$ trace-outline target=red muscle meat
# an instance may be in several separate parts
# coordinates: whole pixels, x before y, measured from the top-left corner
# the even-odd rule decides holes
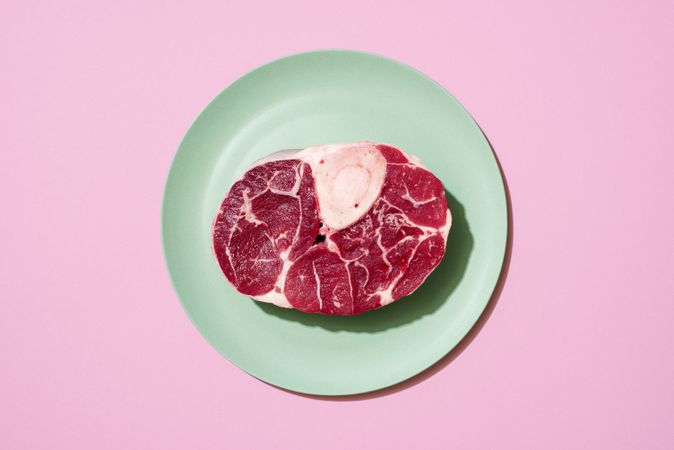
[[[307,312],[334,315],[357,314],[386,305],[415,291],[443,258],[451,220],[442,183],[413,157],[390,145],[365,143],[313,147],[258,163],[233,185],[221,206],[213,226],[213,249],[221,269],[231,284],[241,293],[262,301]]]

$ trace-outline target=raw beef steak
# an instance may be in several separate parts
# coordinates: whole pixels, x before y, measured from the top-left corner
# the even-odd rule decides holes
[[[224,274],[239,292],[258,300],[307,312],[340,315],[357,314],[386,305],[415,291],[443,258],[451,220],[442,183],[415,158],[390,145],[363,142],[355,144],[326,145],[275,154],[252,167],[233,185],[221,206],[213,224],[213,246],[215,255]]]

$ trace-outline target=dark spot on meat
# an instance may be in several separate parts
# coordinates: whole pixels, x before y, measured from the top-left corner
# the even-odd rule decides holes
[[[358,208],[359,206],[359,205],[357,202],[355,205],[354,203],[354,208]]]
[[[322,158],[320,161],[320,164],[323,164],[324,162],[324,161]]]
[[[318,234],[315,239],[314,244],[318,244],[325,241],[326,237],[326,236],[322,234]]]

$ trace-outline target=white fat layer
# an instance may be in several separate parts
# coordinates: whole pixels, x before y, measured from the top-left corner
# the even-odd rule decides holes
[[[257,166],[273,161],[283,160],[290,159],[297,159],[295,155],[303,149],[286,149],[284,150],[279,150],[257,160],[250,166],[248,170],[253,167]]]
[[[274,304],[281,307],[292,308],[292,307],[287,298],[283,292],[286,278],[289,270],[292,264],[289,259],[290,247],[279,255],[283,263],[282,270],[275,284],[274,288],[265,294],[252,297],[256,300]],[[280,293],[276,290],[280,290]]]

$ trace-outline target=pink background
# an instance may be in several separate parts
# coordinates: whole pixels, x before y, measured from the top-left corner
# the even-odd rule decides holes
[[[209,2],[56,2],[4,1],[0,21],[1,94],[0,235],[0,449],[103,449],[112,448],[353,449],[504,449],[547,448],[674,449],[674,238],[674,125],[673,3],[665,1],[602,2],[406,2],[406,6],[369,5],[365,2]],[[172,291],[162,259],[159,223],[163,184],[174,152],[196,114],[225,86],[257,65],[293,52],[334,47],[366,50],[396,58],[423,71],[453,92],[482,126],[500,158],[511,191],[514,222],[511,265],[501,294],[479,334],[429,373],[392,390],[347,401],[320,400],[287,393],[251,378],[218,355],[194,329]]]

